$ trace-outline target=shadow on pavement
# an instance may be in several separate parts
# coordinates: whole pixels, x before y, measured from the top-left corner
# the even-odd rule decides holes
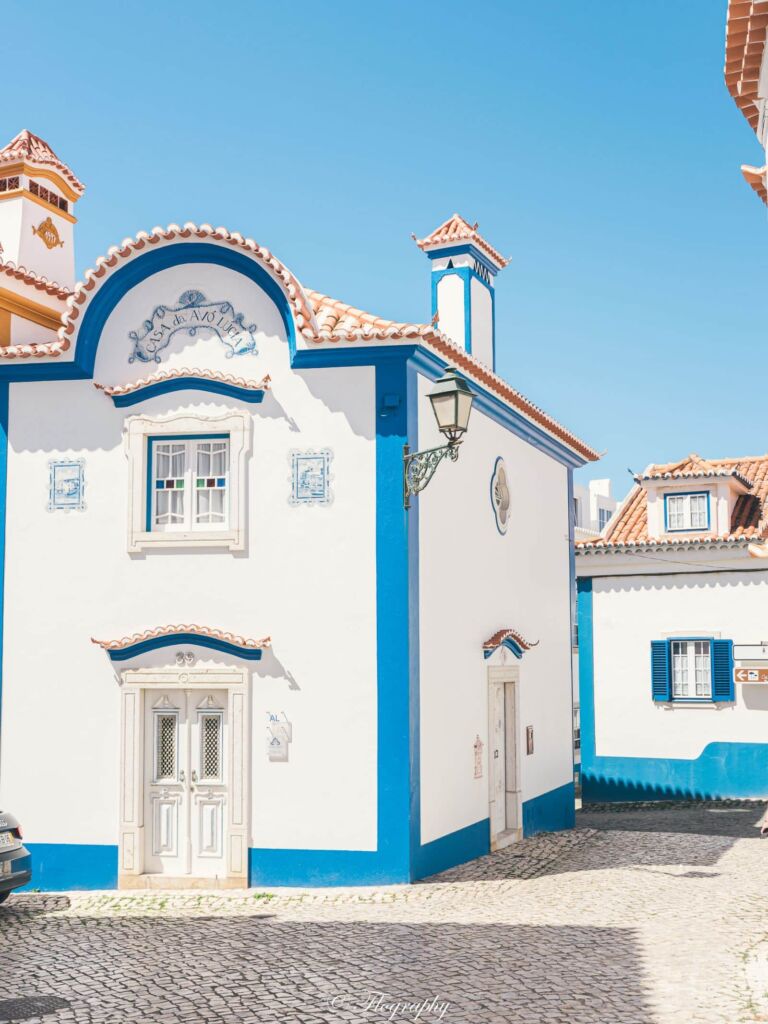
[[[477,1024],[488,1021],[561,1021],[575,1024],[654,1023],[645,990],[642,949],[634,929],[613,927],[500,925],[496,923],[405,923],[381,918],[396,908],[369,907],[373,921],[295,920],[280,915],[266,922],[261,915],[143,916],[32,915],[8,920],[1,934],[4,991],[12,996],[52,993],[70,1001],[69,1017],[53,1014],[45,1020],[112,1021],[144,1020],[166,1024],[226,1019],[247,1022],[295,1020],[305,1024],[346,1021],[358,1024],[392,1020],[446,1021],[450,1024]],[[416,1017],[414,1008],[392,1012],[395,1003],[434,1005]]]

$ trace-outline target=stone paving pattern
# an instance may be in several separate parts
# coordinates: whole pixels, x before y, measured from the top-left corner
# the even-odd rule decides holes
[[[71,1006],[43,1018],[44,1024],[192,1024],[196,1022],[315,1024],[442,1020],[450,1024],[727,1024],[768,1019],[768,907],[766,903],[768,840],[758,838],[763,804],[708,805],[583,811],[576,831],[538,836],[414,886],[353,889],[227,892],[15,894],[0,911],[0,998],[50,994],[67,999]],[[428,1004],[420,1010],[394,1006],[398,1001]]]

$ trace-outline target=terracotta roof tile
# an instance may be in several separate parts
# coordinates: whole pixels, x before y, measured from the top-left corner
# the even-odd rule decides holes
[[[611,520],[605,535],[593,540],[577,541],[576,548],[585,552],[619,547],[667,544],[694,544],[731,542],[768,537],[768,454],[734,459],[703,460],[693,454],[681,462],[652,466],[643,474],[635,478],[637,481],[732,476],[751,488],[751,493],[738,495],[731,517],[730,533],[726,535],[698,534],[650,539],[648,533],[647,508],[647,492],[639,481]],[[709,473],[703,470],[710,466]]]
[[[405,323],[380,318],[318,292],[304,289],[292,273],[267,248],[226,229],[188,223],[181,227],[172,224],[165,229],[156,227],[150,233],[140,232],[135,239],[128,238],[97,260],[95,269],[85,271],[85,283],[79,283],[67,302],[67,311],[55,342],[43,344],[0,347],[0,359],[57,357],[69,350],[85,307],[99,285],[121,263],[166,241],[207,238],[217,242],[246,250],[275,277],[287,295],[299,334],[310,344],[357,342],[366,343],[412,341],[430,348],[473,380],[485,387],[587,461],[598,460],[598,453],[517,391],[477,359],[455,344],[431,324]]]
[[[753,129],[757,129],[759,114],[757,103],[758,80],[766,39],[766,29],[768,25],[768,0],[729,0],[726,23],[725,82],[732,96]]]
[[[50,281],[45,277],[27,269],[23,266],[18,266],[12,261],[0,261],[0,273],[21,281],[32,286],[39,291],[43,291],[47,294],[65,300],[73,294],[72,290],[65,288],[56,282]]]
[[[519,632],[514,629],[508,627],[499,630],[486,640],[483,644],[483,650],[494,650],[500,646],[506,639],[512,639],[524,651],[528,651],[533,647],[538,646],[539,641],[534,642],[526,640]]]
[[[75,193],[80,196],[84,193],[85,187],[74,174],[69,167],[60,160],[46,142],[39,137],[24,129],[19,134],[0,150],[0,165],[23,161],[34,165],[53,168],[67,181]]]
[[[110,397],[129,394],[162,382],[187,378],[202,379],[230,385],[241,389],[262,391],[270,389],[271,380],[268,375],[258,382],[217,371],[198,369],[190,369],[180,368],[176,370],[161,371],[123,385],[106,385],[94,382],[95,387]]]
[[[108,651],[120,650],[143,642],[177,634],[191,634],[214,639],[242,648],[256,650],[271,647],[271,639],[267,637],[260,640],[250,639],[214,628],[190,624],[158,627],[118,639],[105,641],[91,638],[93,643]]]
[[[501,269],[507,266],[510,261],[504,257],[483,238],[477,230],[477,222],[473,226],[456,212],[451,217],[423,239],[418,239],[413,235],[415,241],[419,248],[425,251],[455,243],[468,242],[473,244],[492,260]]]
[[[758,168],[748,165],[742,165],[741,170],[746,181],[764,203],[768,206],[768,190],[766,186],[766,178],[768,174],[768,164]]]

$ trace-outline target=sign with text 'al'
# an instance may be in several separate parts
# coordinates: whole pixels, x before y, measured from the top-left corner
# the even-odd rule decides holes
[[[738,683],[768,683],[768,668],[736,668],[734,671],[734,680]]]

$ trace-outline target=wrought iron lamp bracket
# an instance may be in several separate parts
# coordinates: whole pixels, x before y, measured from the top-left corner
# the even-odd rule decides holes
[[[450,442],[446,445],[418,452],[411,453],[408,445],[404,445],[403,454],[403,463],[404,467],[403,484],[404,508],[409,510],[411,496],[417,494],[424,489],[432,478],[439,464],[446,457],[452,461],[457,461],[459,453],[458,447],[462,441],[458,439]]]

